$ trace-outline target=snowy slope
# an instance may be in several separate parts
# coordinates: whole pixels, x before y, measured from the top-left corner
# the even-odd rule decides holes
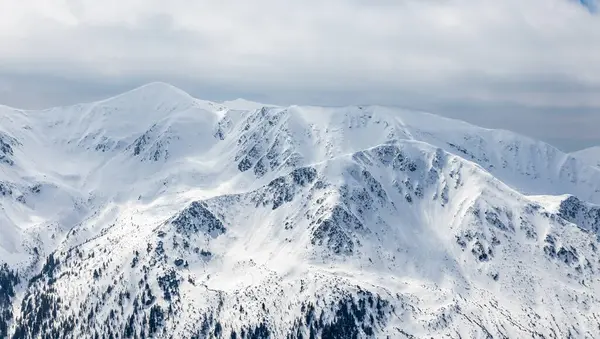
[[[585,149],[572,153],[572,156],[582,161],[594,166],[600,167],[600,146],[595,146],[597,147],[592,147]]]
[[[223,337],[232,338],[473,337],[594,337],[600,324],[599,283],[600,169],[541,142],[506,131],[486,129],[425,113],[381,107],[274,107],[240,100],[218,103],[199,100],[168,84],[154,83],[99,102],[30,112],[0,106],[0,259],[5,264],[0,271],[0,337]]]

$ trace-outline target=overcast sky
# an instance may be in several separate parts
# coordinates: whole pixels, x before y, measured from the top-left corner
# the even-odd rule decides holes
[[[251,100],[280,104],[310,104],[329,105],[372,104],[404,106],[464,119],[484,126],[510,129],[548,141],[567,151],[600,144],[600,17],[594,0],[225,0],[0,0],[0,103],[25,108],[38,108],[100,99],[151,81],[167,81],[200,98],[215,101],[241,97]]]

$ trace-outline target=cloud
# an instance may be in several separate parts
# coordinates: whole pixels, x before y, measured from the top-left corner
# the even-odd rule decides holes
[[[600,17],[594,13],[595,2],[587,0],[333,0],[325,1],[257,0],[253,1],[161,0],[0,0],[0,100],[11,99],[10,93],[20,92],[19,103],[33,105],[54,104],[52,98],[72,96],[71,101],[107,93],[152,80],[170,81],[200,97],[217,100],[241,96],[281,103],[349,104],[366,103],[409,106],[441,110],[445,107],[518,107],[530,109],[600,110]],[[33,85],[47,95],[22,94]],[[62,89],[47,89],[42,83],[63,83]]]

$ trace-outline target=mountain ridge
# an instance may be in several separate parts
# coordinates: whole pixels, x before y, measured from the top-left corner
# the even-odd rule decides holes
[[[236,100],[234,107],[197,99],[169,84],[153,83],[96,103],[26,112],[1,112],[0,137],[4,148],[0,189],[1,219],[0,268],[0,337],[121,337],[268,338],[424,337],[429,336],[470,337],[593,337],[599,314],[598,209],[600,202],[600,170],[544,143],[511,132],[486,129],[429,114],[376,106],[330,107],[302,106],[279,107]],[[576,321],[568,310],[577,309]]]

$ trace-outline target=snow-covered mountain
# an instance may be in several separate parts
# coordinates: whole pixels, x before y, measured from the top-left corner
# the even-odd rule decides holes
[[[434,338],[594,338],[600,333],[600,170],[547,144],[506,131],[486,129],[425,113],[374,106],[332,108],[267,106],[240,100],[220,104],[199,100],[167,84],[153,83],[104,101],[32,112],[0,106],[0,338],[143,338],[147,337],[236,338],[360,338],[365,337]]]
[[[594,146],[596,147],[592,147],[588,148],[572,153],[572,156],[576,158],[593,166],[595,166],[600,167],[600,146]]]

